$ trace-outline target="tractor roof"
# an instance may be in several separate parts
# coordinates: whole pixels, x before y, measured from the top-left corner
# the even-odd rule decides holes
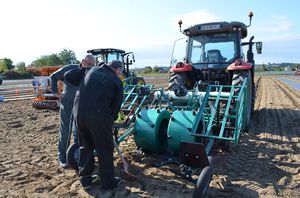
[[[91,53],[92,55],[105,54],[113,52],[121,53],[124,54],[125,52],[124,50],[112,48],[101,48],[99,49],[92,49],[87,51],[87,53]]]
[[[204,34],[223,33],[230,32],[241,31],[242,37],[243,38],[245,38],[247,35],[247,27],[244,23],[240,22],[212,22],[214,23],[209,23],[199,24],[195,25],[184,30],[183,33],[188,36],[194,36]]]

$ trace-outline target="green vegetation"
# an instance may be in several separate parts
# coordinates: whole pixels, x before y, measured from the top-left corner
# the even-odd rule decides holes
[[[154,66],[153,68],[149,66],[144,67],[146,68],[136,68],[135,71],[138,75],[145,76],[165,76],[169,75],[169,67],[164,67]]]
[[[21,62],[17,64],[16,67],[17,71],[20,73],[25,73],[26,71],[26,67],[25,62]]]
[[[13,70],[9,70],[1,74],[4,78],[5,79],[29,79],[33,77],[32,73],[28,72],[20,72]]]
[[[13,61],[11,59],[7,58],[0,59],[0,75],[4,77],[4,79],[22,79],[31,78],[33,77],[31,76],[38,75],[37,71],[36,71],[32,68],[41,67],[54,66],[72,64],[79,64],[79,62],[76,58],[75,54],[72,50],[64,49],[58,53],[54,53],[49,55],[44,55],[35,60],[29,65],[31,67],[26,67],[25,62],[21,62],[16,64],[17,65],[13,65]]]
[[[24,62],[21,62],[12,67],[15,69],[13,69],[7,70],[2,73],[3,77],[4,75],[6,79],[23,79],[32,78],[32,73],[28,71],[26,67]]]
[[[57,54],[46,55],[42,56],[36,60],[32,62],[32,66],[33,65],[36,67],[50,66],[65,65],[75,63],[79,63],[79,61],[77,60],[74,52],[70,50],[64,49],[59,53]]]
[[[142,76],[146,77],[144,76],[157,77],[168,77],[169,75],[169,73],[156,73],[152,72],[150,73],[138,73],[138,75]]]
[[[1,73],[5,72],[14,68],[13,64],[11,63],[13,63],[11,59],[7,58],[2,58],[4,59],[0,59],[0,73]]]
[[[269,63],[267,64],[256,64],[255,69],[256,72],[269,72],[271,71],[280,72],[287,71],[285,72],[293,71],[297,71],[295,70],[300,69],[300,64],[298,63]]]
[[[118,115],[118,117],[116,121],[116,123],[122,124],[123,122],[124,124],[124,120],[125,121],[127,117],[123,111],[120,111]]]

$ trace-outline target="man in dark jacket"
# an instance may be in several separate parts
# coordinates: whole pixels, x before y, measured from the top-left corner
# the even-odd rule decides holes
[[[59,163],[62,168],[67,168],[68,166],[66,159],[66,154],[67,148],[69,144],[70,129],[73,123],[71,117],[73,106],[76,91],[79,89],[75,86],[67,82],[64,78],[64,74],[68,71],[72,70],[76,68],[95,66],[95,60],[93,56],[87,55],[82,61],[81,65],[75,64],[67,65],[63,67],[55,72],[50,76],[51,80],[51,90],[54,95],[60,98],[60,118],[61,118],[59,131],[58,152],[58,157]],[[58,90],[58,82],[60,79],[63,83],[63,92],[60,94]],[[76,131],[73,131],[74,137],[74,143],[78,143]]]
[[[104,189],[112,189],[120,183],[120,178],[114,176],[113,151],[114,147],[113,140],[113,136],[112,132],[114,120],[116,120],[122,103],[123,93],[122,83],[118,76],[122,73],[123,66],[120,61],[113,61],[107,64],[105,64],[100,67],[94,67],[89,70],[85,71],[85,75],[79,72],[75,74],[70,71],[65,76],[66,79],[74,84],[79,84],[78,79],[80,82],[80,88],[75,97],[74,104],[74,113],[75,123],[78,131],[80,151],[79,162],[79,173],[82,186],[86,189],[90,188],[92,185],[92,174],[94,170],[94,159],[93,152],[96,148],[100,170],[100,177],[101,187]]]

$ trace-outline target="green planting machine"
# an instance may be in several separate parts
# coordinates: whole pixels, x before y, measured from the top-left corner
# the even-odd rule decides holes
[[[206,193],[213,174],[211,166],[211,160],[215,149],[227,150],[237,145],[242,131],[248,131],[252,112],[254,108],[255,95],[254,76],[254,70],[255,64],[253,50],[253,45],[256,45],[257,54],[261,54],[262,42],[253,42],[254,35],[246,43],[241,40],[247,37],[247,29],[251,24],[253,13],[249,12],[250,25],[239,22],[216,22],[195,25],[182,31],[185,37],[175,41],[170,67],[170,77],[168,90],[161,90],[154,92],[154,98],[151,104],[139,112],[135,121],[134,130],[134,138],[137,146],[146,152],[168,154],[166,159],[160,163],[154,164],[158,167],[174,163],[180,166],[180,170],[175,172],[196,184],[193,197],[201,197]],[[181,30],[182,21],[178,22]],[[246,55],[242,51],[247,50]],[[195,177],[194,172],[199,175]]]
[[[184,168],[177,173],[196,184],[194,192],[195,198],[199,195],[205,194],[207,188],[212,177],[212,170],[210,164],[213,154],[216,149],[229,150],[231,141],[233,146],[237,145],[241,132],[245,130],[247,125],[246,114],[250,110],[247,105],[247,101],[249,89],[249,81],[247,79],[240,85],[233,86],[219,85],[208,85],[206,91],[199,91],[197,88],[189,92],[184,96],[176,96],[173,91],[166,91],[162,90],[154,92],[154,99],[148,108],[142,109],[137,116],[134,127],[134,138],[137,146],[145,152],[152,153],[169,154],[169,157],[164,161],[156,165],[161,166],[169,164],[177,164]],[[200,170],[201,173],[192,171],[189,167]],[[199,173],[198,179],[195,179],[194,173]]]

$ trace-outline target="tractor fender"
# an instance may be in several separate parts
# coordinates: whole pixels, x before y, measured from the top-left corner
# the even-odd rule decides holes
[[[236,61],[231,64],[227,67],[227,71],[245,70],[250,70],[252,68],[252,64],[247,62],[245,62],[239,59],[236,60]]]
[[[170,70],[170,71],[175,73],[180,72],[192,71],[193,68],[191,64],[180,62],[179,61],[176,65],[171,67]]]

